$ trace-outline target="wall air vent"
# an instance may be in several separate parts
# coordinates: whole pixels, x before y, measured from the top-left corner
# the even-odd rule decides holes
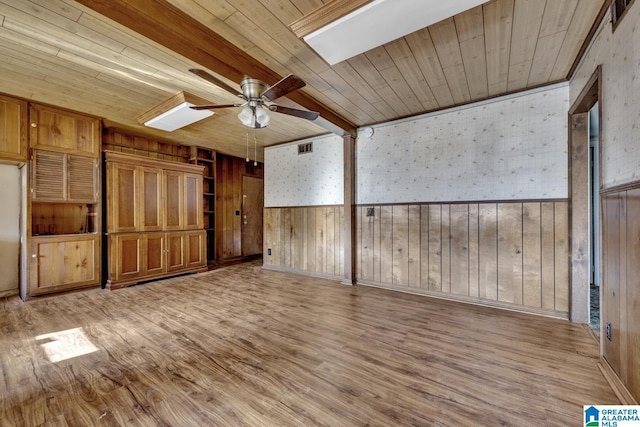
[[[298,147],[298,152],[299,156],[301,154],[312,153],[313,151],[313,142],[310,142],[308,143],[299,144]]]

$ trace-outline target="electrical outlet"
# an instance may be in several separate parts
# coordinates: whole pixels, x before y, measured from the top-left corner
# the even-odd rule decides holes
[[[366,212],[366,216],[368,217],[372,217],[375,216],[375,208],[367,208]]]
[[[607,321],[606,324],[606,336],[609,341],[613,340],[612,339],[612,335],[611,322]]]
[[[270,257],[272,255],[272,251],[271,248],[268,248],[267,252]]]

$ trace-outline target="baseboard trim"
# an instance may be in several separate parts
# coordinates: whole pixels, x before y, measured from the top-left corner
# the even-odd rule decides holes
[[[340,281],[341,283],[343,279],[342,276],[330,275],[330,274],[315,272],[311,272],[304,270],[299,270],[281,267],[267,264],[263,264],[262,268],[269,270],[287,273],[296,274],[335,281]]]
[[[605,358],[601,356],[598,366],[601,372],[622,404],[627,405],[638,405],[638,403],[623,383]]]
[[[361,285],[375,287],[395,291],[451,301],[460,302],[486,307],[494,308],[522,313],[531,314],[569,321],[568,313],[560,312],[549,310],[520,306],[507,303],[503,303],[498,301],[484,300],[466,296],[440,293],[423,289],[413,288],[399,287],[376,282],[363,281],[358,280],[356,285]]]

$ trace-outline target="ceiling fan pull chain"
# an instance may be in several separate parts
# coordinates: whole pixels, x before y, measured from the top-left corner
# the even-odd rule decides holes
[[[250,161],[249,156],[249,135],[247,131],[246,136],[246,162],[248,162]]]

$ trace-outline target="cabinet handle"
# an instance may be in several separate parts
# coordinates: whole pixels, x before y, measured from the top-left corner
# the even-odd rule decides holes
[[[38,125],[34,122],[32,122],[31,125],[32,128],[36,128],[37,126]]]

